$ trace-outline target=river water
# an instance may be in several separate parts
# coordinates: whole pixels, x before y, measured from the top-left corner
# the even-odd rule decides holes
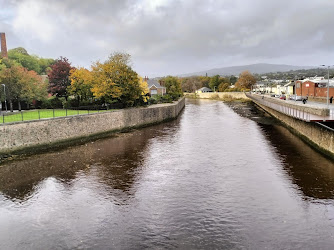
[[[62,150],[5,163],[0,166],[0,249],[213,249],[334,249],[334,164],[315,151],[273,120],[265,117],[250,104],[242,104],[229,106],[220,101],[200,100],[187,100],[187,106],[178,119],[170,122],[117,135],[113,137]]]

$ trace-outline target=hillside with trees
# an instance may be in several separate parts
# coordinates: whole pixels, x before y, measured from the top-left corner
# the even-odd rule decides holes
[[[262,76],[266,76],[267,79],[271,80],[275,79],[286,80],[291,80],[302,79],[310,77],[319,76],[323,76],[327,79],[328,69],[325,67],[321,67],[317,68],[309,69],[291,70],[286,72],[279,72],[260,74],[255,74],[255,77],[259,80],[260,80]],[[334,78],[334,69],[330,68],[329,72],[330,74],[330,78]]]
[[[50,70],[50,66],[56,61],[54,59],[46,58],[42,58],[35,55],[29,55],[26,49],[25,49],[21,47],[17,47],[19,48],[15,48],[8,51],[8,59],[9,59],[17,63],[28,70],[32,70],[36,72],[36,73],[40,75],[47,74],[48,70]]]
[[[284,72],[292,70],[297,70],[310,69],[314,67],[310,66],[297,66],[291,65],[277,64],[259,63],[257,64],[243,65],[237,66],[223,67],[221,68],[209,69],[205,71],[197,72],[186,74],[181,75],[181,77],[198,76],[204,76],[204,75],[208,76],[221,75],[221,76],[234,75],[236,76],[243,72],[247,70],[253,74],[264,74],[270,72]]]

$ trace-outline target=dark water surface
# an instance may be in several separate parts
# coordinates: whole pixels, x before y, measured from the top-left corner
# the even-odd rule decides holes
[[[9,162],[0,166],[0,249],[175,249],[334,249],[334,164],[312,149],[284,128],[253,110],[252,105],[231,108],[222,102],[203,100],[188,100],[185,110],[177,120],[64,150],[31,157],[18,161]]]

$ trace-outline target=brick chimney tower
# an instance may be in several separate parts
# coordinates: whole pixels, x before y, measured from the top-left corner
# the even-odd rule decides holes
[[[8,58],[7,48],[6,44],[6,40],[5,33],[0,33],[1,39],[1,56],[4,58]]]

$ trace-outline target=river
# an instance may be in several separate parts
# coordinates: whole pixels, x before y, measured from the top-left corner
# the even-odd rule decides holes
[[[220,101],[204,100],[187,100],[186,107],[177,120],[140,129],[66,149],[7,162],[0,165],[0,249],[213,249],[334,249],[334,164],[273,120],[255,109],[252,104],[228,105]]]

